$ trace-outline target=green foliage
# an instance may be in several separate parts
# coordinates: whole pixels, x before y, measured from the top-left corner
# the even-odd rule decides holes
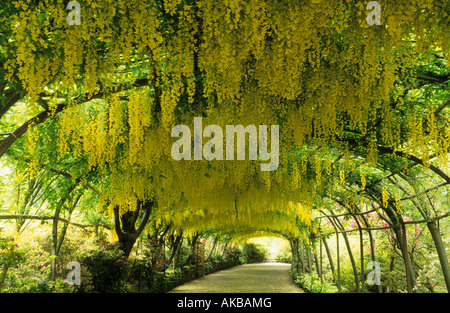
[[[321,282],[320,278],[316,275],[307,273],[298,273],[294,275],[294,282],[306,291],[312,293],[326,293],[335,292],[335,286],[331,282],[327,281]]]
[[[129,274],[124,284],[128,285],[126,291],[137,292],[150,292],[154,293],[163,292],[167,292],[175,287],[208,274],[234,266],[239,264],[239,259],[240,251],[235,248],[225,249],[225,257],[218,255],[212,257],[207,261],[199,259],[198,261],[190,265],[179,266],[174,269],[166,264],[159,263],[153,261],[163,259],[161,256],[152,256],[148,252],[137,257],[132,261],[127,263],[127,271]],[[183,248],[185,258],[188,250]]]
[[[253,243],[244,243],[242,249],[242,253],[240,257],[243,263],[260,263],[265,261],[267,255],[267,251],[260,245]]]
[[[122,290],[124,280],[126,272],[127,261],[123,253],[119,248],[117,243],[107,243],[103,245],[99,244],[95,250],[91,250],[81,257],[81,264],[87,268],[88,276],[95,292],[118,292]],[[84,282],[82,287],[86,287],[86,282]]]
[[[226,264],[237,264],[239,260],[240,252],[239,248],[235,247],[226,247],[223,254],[223,260],[225,263]]]
[[[14,242],[14,237],[0,237],[0,266],[11,266],[15,264],[20,263],[25,261],[25,256],[24,258],[25,251],[19,248],[18,244]]]
[[[5,259],[5,253],[1,254],[2,258],[2,266],[9,264],[9,269],[4,280],[1,290],[2,292],[43,293],[49,292],[53,293],[64,292],[72,292],[76,289],[70,285],[65,281],[61,277],[52,282],[49,278],[51,261],[55,258],[48,253],[37,248],[33,244],[22,247],[15,244],[10,240],[6,245],[10,245],[9,254]],[[2,247],[6,242],[2,240]]]
[[[276,257],[276,261],[278,262],[285,263],[292,263],[292,254],[290,250],[291,249],[285,249],[281,251],[280,252]]]

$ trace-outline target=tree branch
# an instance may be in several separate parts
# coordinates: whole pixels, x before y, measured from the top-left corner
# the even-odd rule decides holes
[[[335,231],[335,233],[345,233],[357,231],[362,230],[368,230],[366,231],[373,230],[379,230],[388,229],[401,228],[403,224],[404,225],[411,224],[416,224],[427,223],[439,220],[447,217],[450,216],[450,213],[446,213],[446,214],[427,219],[420,220],[414,221],[408,221],[404,222],[404,221],[398,224],[390,226],[376,227],[364,227],[353,229],[347,230]],[[320,233],[317,235],[328,235],[325,233]]]
[[[82,228],[95,227],[92,225],[87,225],[76,223],[60,217],[50,216],[40,216],[32,215],[20,214],[16,214],[14,215],[0,215],[0,220],[3,219],[23,219],[44,220],[55,220],[55,219],[64,223],[72,225],[78,227]],[[105,228],[110,229],[110,227],[105,225],[103,225]]]
[[[136,231],[137,236],[138,238],[144,229],[150,217],[151,212],[154,204],[154,201],[153,200],[143,204],[144,211],[144,215]]]
[[[443,109],[444,109],[448,106],[450,105],[450,100],[448,100],[442,104],[435,110],[434,115],[437,116],[441,113]]]
[[[392,148],[389,147],[377,146],[377,149],[382,153],[388,153],[397,155],[405,158],[415,162],[416,163],[420,165],[422,165],[428,168],[440,176],[448,183],[450,183],[450,177],[441,170],[435,166],[431,164],[425,165],[423,161],[419,158],[413,155],[407,154],[401,151],[396,151]]]
[[[67,108],[68,104],[67,102],[57,105],[56,109],[51,111],[47,110],[42,112],[29,120],[22,125],[13,132],[5,139],[0,143],[0,159],[3,155],[15,141],[25,134],[31,125],[33,127],[46,121],[48,118],[61,112]],[[147,86],[151,83],[149,79],[140,79],[131,84],[127,83],[119,84],[111,87],[107,90],[103,89],[97,93],[92,95],[86,94],[81,95],[75,98],[74,101],[77,104],[85,103],[95,99],[99,99],[103,97],[106,93],[116,93],[136,88]],[[47,97],[51,95],[41,94],[40,97]]]
[[[121,236],[124,236],[124,233],[122,231],[120,221],[119,211],[119,207],[117,206],[115,206],[113,210],[114,214],[115,224],[114,222],[115,228],[116,233],[120,239]]]
[[[1,104],[0,107],[0,120],[3,116],[12,106],[23,98],[24,94],[22,96],[20,91],[12,90],[7,90],[6,95],[5,93],[6,99],[6,100],[3,106]]]

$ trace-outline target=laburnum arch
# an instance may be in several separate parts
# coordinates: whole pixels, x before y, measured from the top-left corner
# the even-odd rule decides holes
[[[428,191],[447,187],[450,182],[449,154],[450,142],[448,72],[450,3],[439,1],[398,1],[382,4],[382,25],[367,25],[366,1],[211,1],[207,0],[169,1],[79,1],[82,9],[81,25],[67,25],[64,1],[20,1],[4,4],[0,15],[2,39],[0,52],[2,101],[0,118],[26,98],[28,119],[0,141],[0,154],[19,154],[12,145],[19,139],[25,141],[25,149],[31,156],[31,175],[43,164],[63,162],[70,165],[68,173],[74,181],[87,185],[98,194],[98,207],[114,217],[119,241],[130,250],[148,221],[171,223],[173,232],[183,232],[191,236],[205,228],[228,231],[269,230],[290,238],[295,266],[299,269],[303,264],[297,245],[313,245],[325,237],[322,220],[329,219],[333,232],[347,234],[336,218],[340,213],[352,215],[360,233],[381,227],[393,228],[403,255],[410,289],[414,287],[414,277],[404,238],[407,223],[402,216],[402,206],[406,203],[419,211],[426,223],[436,245],[446,283],[450,289],[450,269],[437,222],[449,214],[427,202]],[[194,117],[203,117],[203,125],[280,125],[279,167],[274,171],[260,171],[260,161],[193,160],[175,161],[171,155],[171,129],[180,123],[192,127]],[[365,212],[375,212],[387,226],[371,225]],[[361,278],[354,265],[356,287],[360,288]],[[423,180],[434,182],[428,187],[422,187]]]

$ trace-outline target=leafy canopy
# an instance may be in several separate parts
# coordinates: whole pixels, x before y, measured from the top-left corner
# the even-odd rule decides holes
[[[118,207],[125,211],[136,205],[136,200],[156,199],[155,217],[195,231],[207,226],[219,229],[268,229],[296,235],[299,222],[309,225],[316,194],[325,184],[337,191],[351,179],[365,184],[369,170],[378,166],[379,154],[399,151],[406,156],[415,156],[426,165],[433,156],[448,171],[448,152],[450,145],[448,110],[436,111],[448,95],[448,81],[443,80],[425,97],[418,73],[433,72],[432,78],[442,79],[448,71],[450,2],[429,0],[399,1],[382,3],[382,25],[367,25],[366,1],[336,1],[188,0],[184,1],[110,0],[81,1],[81,25],[67,25],[65,1],[49,0],[40,1],[20,0],[1,4],[0,81],[4,93],[15,89],[27,95],[27,110],[34,112],[44,109],[55,116],[46,127],[31,127],[26,136],[26,149],[35,162],[31,166],[36,172],[39,164],[65,159],[75,180],[91,171],[96,173],[100,193],[99,206]],[[172,127],[178,124],[192,125],[194,116],[203,116],[206,125],[280,125],[280,165],[275,172],[260,172],[259,161],[173,161],[170,152],[174,139],[170,137]],[[345,189],[353,198],[357,201],[357,191]],[[342,153],[345,163],[337,165],[335,161]],[[8,106],[4,96],[2,106]],[[358,170],[361,165],[367,172]]]

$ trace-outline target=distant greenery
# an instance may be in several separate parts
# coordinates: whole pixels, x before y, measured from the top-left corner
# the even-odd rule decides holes
[[[242,249],[242,253],[240,258],[243,263],[257,263],[264,262],[266,259],[267,254],[267,250],[265,250],[263,246],[253,243],[244,243]]]
[[[278,255],[276,257],[276,261],[278,262],[287,263],[291,263],[292,261],[292,255],[290,249],[285,249],[281,251],[280,251]]]

